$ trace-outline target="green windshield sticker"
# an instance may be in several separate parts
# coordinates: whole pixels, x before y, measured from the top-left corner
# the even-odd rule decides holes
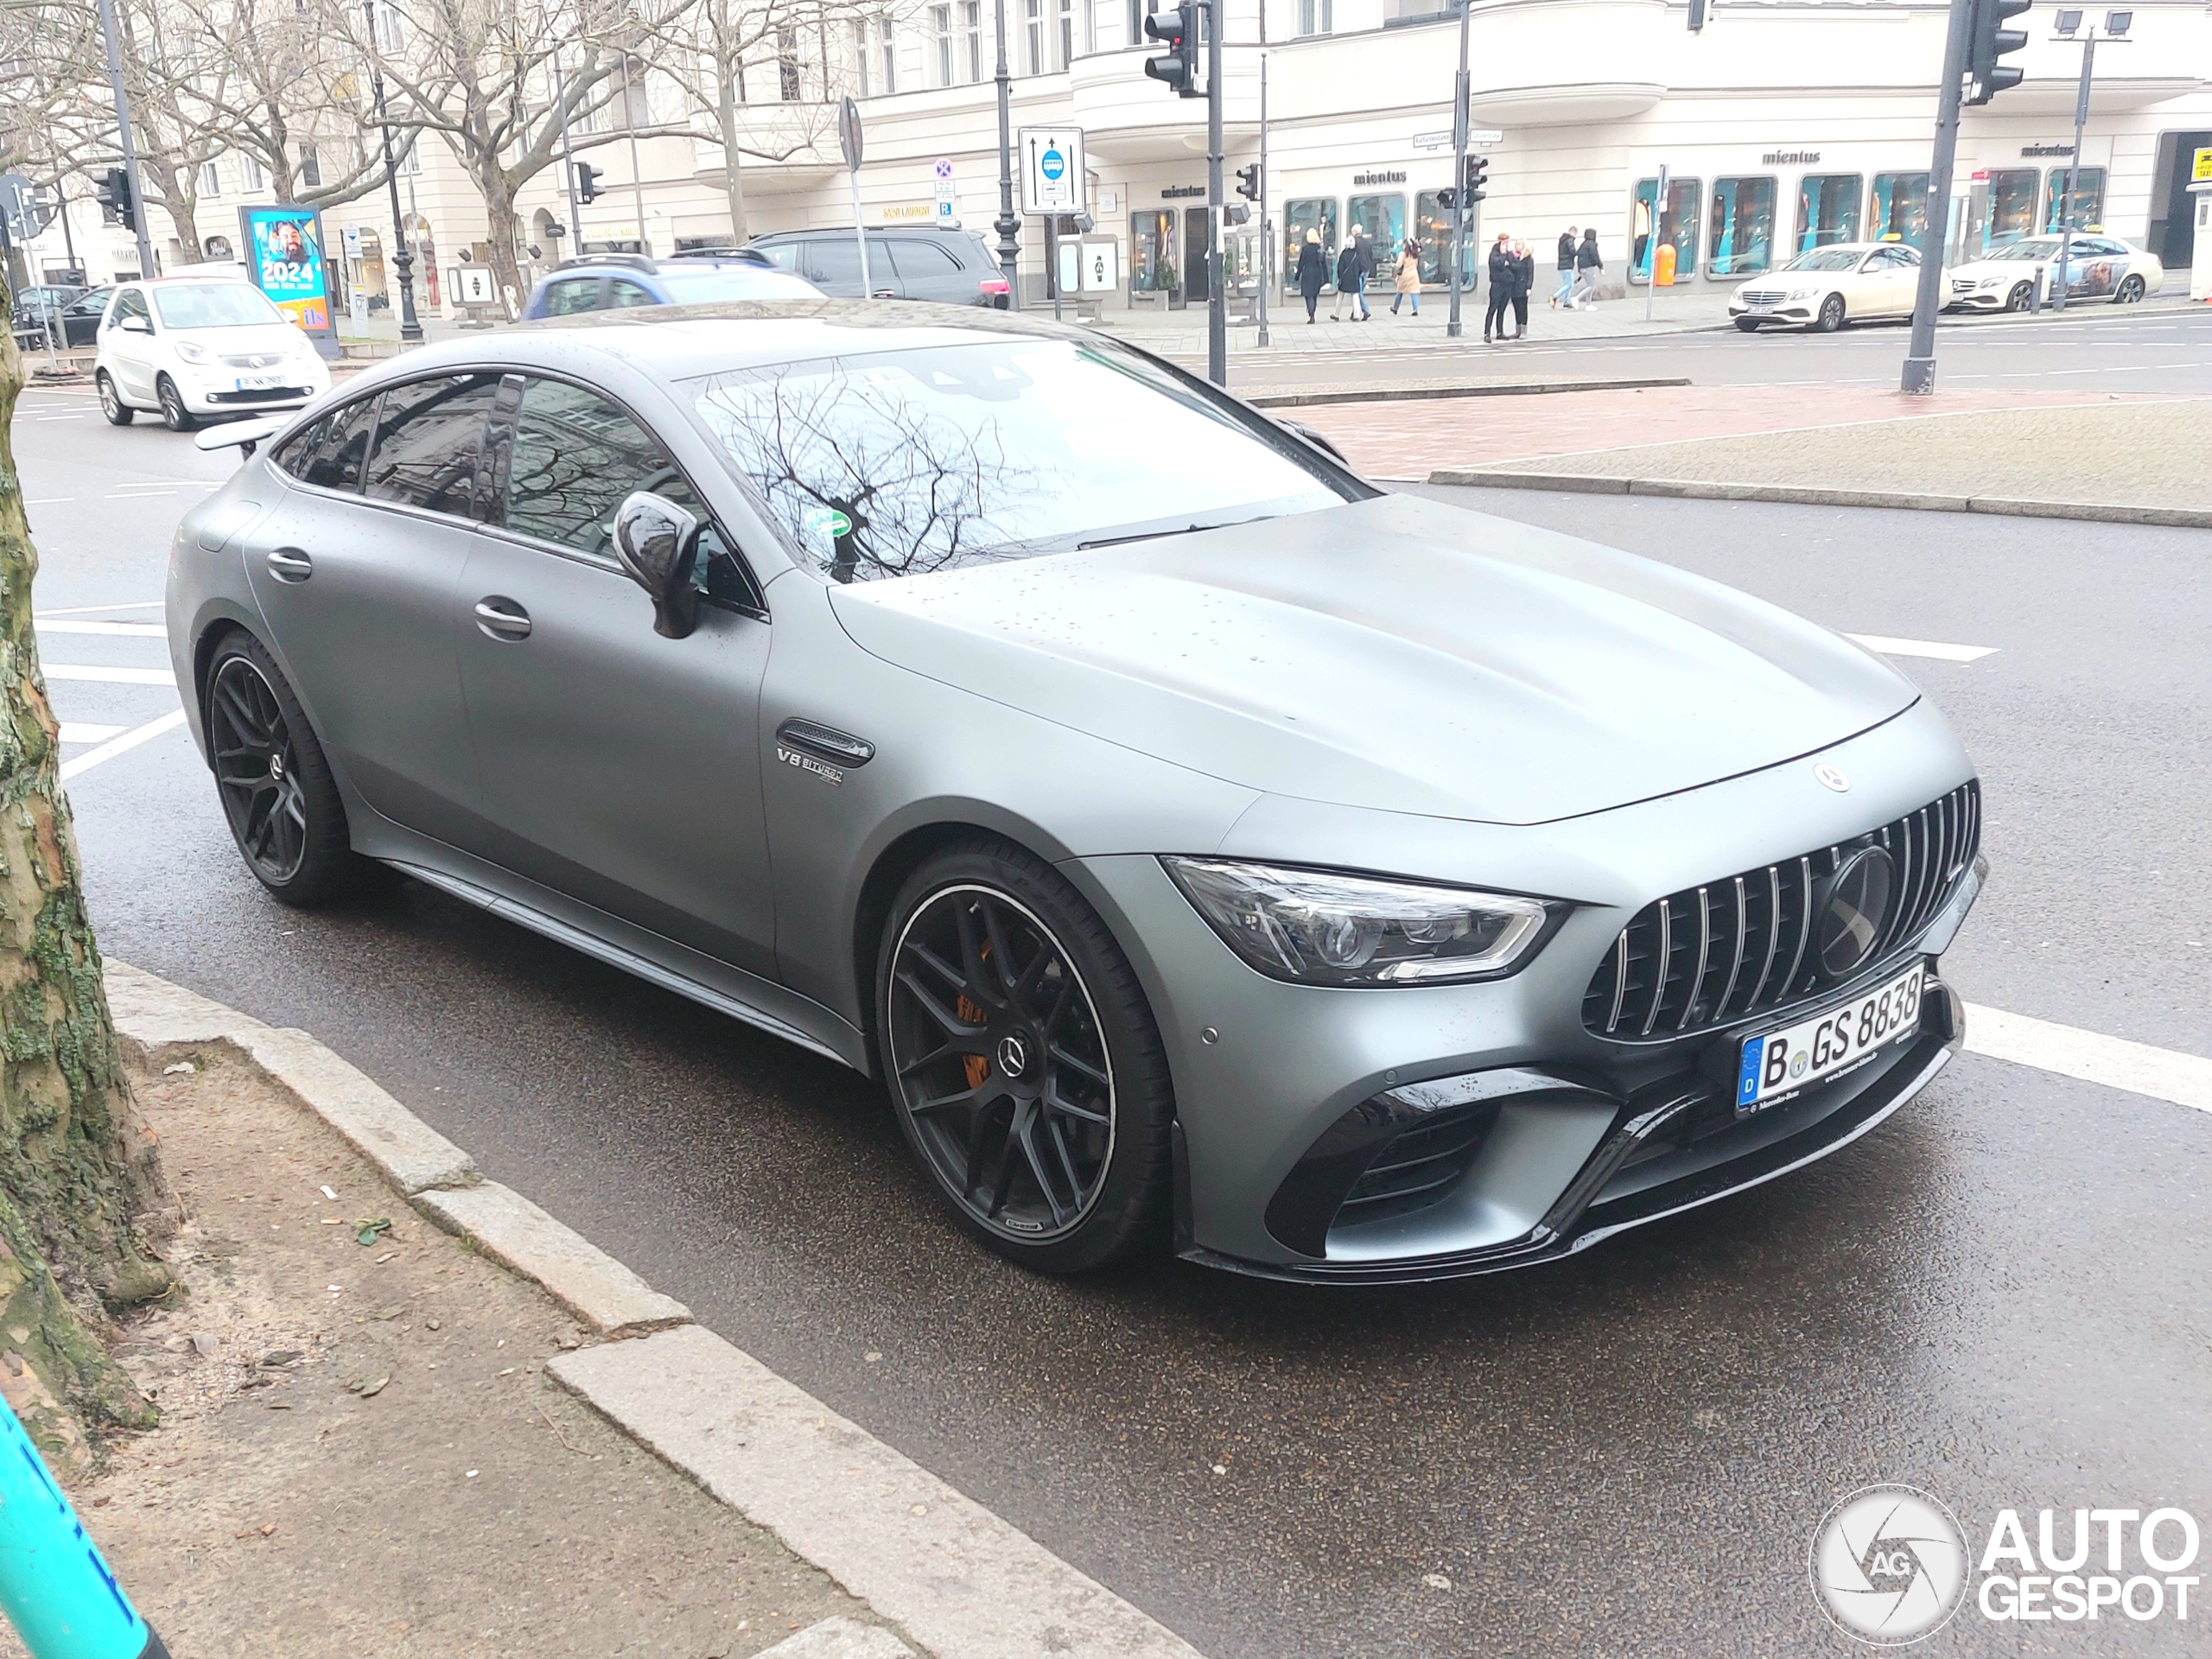
[[[842,512],[829,507],[817,507],[808,511],[803,520],[803,527],[809,534],[826,534],[833,538],[848,535],[852,528],[851,519]]]

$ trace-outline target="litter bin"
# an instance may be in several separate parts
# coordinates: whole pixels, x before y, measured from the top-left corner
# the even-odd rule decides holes
[[[1658,245],[1654,255],[1653,283],[1658,286],[1672,286],[1675,281],[1678,262],[1678,251],[1671,242],[1662,242]]]

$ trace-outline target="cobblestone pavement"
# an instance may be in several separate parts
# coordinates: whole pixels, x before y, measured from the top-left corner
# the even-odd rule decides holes
[[[1556,458],[1637,447],[1637,476],[1706,477],[1707,473],[1679,473],[1653,446],[1677,452],[1686,442],[1885,424],[1906,429],[1898,441],[1909,447],[1915,434],[1932,433],[1931,419],[1968,413],[2088,406],[2101,408],[2145,398],[2069,391],[1954,389],[1918,398],[1873,387],[1782,385],[1683,387],[1315,406],[1297,410],[1297,418],[1329,435],[1358,469],[1384,479],[1421,478],[1440,467],[1491,467],[1542,460],[1545,470],[1568,470]],[[1616,452],[1577,463],[1571,470],[1611,474],[1624,463]],[[1857,476],[1818,480],[1832,486],[1866,486]]]

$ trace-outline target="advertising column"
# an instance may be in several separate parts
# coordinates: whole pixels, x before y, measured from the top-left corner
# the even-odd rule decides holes
[[[241,240],[248,251],[246,264],[251,279],[282,312],[308,335],[325,359],[337,357],[337,336],[332,310],[321,219],[318,209],[290,206],[241,207]]]

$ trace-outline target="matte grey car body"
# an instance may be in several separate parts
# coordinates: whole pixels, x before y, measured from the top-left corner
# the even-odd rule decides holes
[[[1033,859],[1039,874],[992,902],[1066,943],[1075,989],[1105,1008],[1121,963],[1163,1072],[1147,1084],[1117,1047],[1114,1089],[1163,1090],[1157,1220],[1185,1256],[1263,1274],[1351,1282],[1449,1276],[1538,1261],[1782,1173],[1863,1135],[1925,1084],[1958,1046],[1960,1007],[1935,969],[1980,886],[1979,784],[1943,719],[1880,658],[1783,611],[1693,575],[1560,534],[1373,490],[1261,415],[1074,329],[926,307],[836,303],[737,308],[739,315],[518,327],[393,359],[282,428],[177,532],[167,601],[172,651],[196,740],[210,750],[211,673],[245,651],[281,671],[326,758],[353,849],[860,1070],[891,1072],[881,1017],[902,971],[902,893],[934,857]],[[1333,503],[1249,522],[849,583],[829,579],[702,417],[701,377],[1005,340],[1057,341],[1174,381],[1189,405],[1309,472]],[[482,469],[515,468],[517,376],[602,394],[656,439],[728,556],[677,639],[623,563],[487,521],[484,480],[461,485],[441,511],[302,480],[278,463],[363,398],[468,372],[484,375]],[[1541,935],[1497,976],[1452,983],[1309,984],[1256,969],[1190,895],[1209,866],[1344,874],[1540,899]],[[1740,1040],[1857,996],[1916,963],[1928,975],[1912,1022],[1834,1081],[1748,1113],[1734,1103]],[[1866,951],[1835,976],[1806,956],[1853,851],[1872,847],[1887,874]],[[984,1069],[1028,1063],[992,1029]],[[970,1229],[1021,1256],[977,1199]],[[1095,920],[1111,943],[1077,949],[1069,935]],[[1046,914],[1040,880],[1079,899]]]

